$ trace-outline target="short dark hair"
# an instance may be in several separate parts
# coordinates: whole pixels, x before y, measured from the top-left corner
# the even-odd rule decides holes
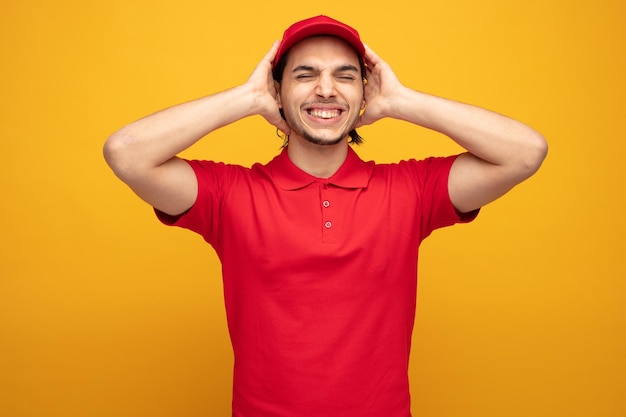
[[[274,80],[280,84],[282,80],[290,51],[287,51],[279,60],[274,67],[272,71],[272,75]],[[355,128],[348,133],[351,139],[350,144],[361,144],[363,141],[363,139],[357,132]],[[365,66],[363,61],[359,56],[359,62],[361,74],[362,79],[365,79]],[[281,115],[285,120],[285,117],[282,109],[279,110]]]

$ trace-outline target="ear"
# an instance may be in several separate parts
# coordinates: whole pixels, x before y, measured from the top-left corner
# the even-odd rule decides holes
[[[367,84],[367,79],[365,78],[362,79],[363,85],[363,97],[361,107],[361,111],[362,111],[366,108],[367,102],[366,104],[365,92],[365,88]]]
[[[277,104],[279,108],[282,108],[282,105],[280,93],[280,84],[278,81],[274,80],[274,87],[276,92],[276,96],[275,99]]]

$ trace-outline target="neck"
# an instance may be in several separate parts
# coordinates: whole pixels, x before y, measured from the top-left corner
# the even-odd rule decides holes
[[[342,165],[346,159],[349,145],[346,140],[334,145],[319,145],[313,144],[303,139],[292,140],[291,137],[287,149],[288,155],[291,161],[299,168],[310,175],[319,178],[328,178],[335,174]]]

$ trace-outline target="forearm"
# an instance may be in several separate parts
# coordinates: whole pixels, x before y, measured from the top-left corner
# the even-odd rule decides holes
[[[144,170],[157,167],[191,146],[212,131],[248,116],[254,114],[254,97],[248,90],[245,84],[223,92],[165,109],[130,124],[111,135],[106,142],[104,151],[107,161],[116,172],[132,170]]]
[[[481,108],[418,92],[404,87],[397,95],[389,110],[391,117],[407,121],[439,132],[449,137],[473,155],[494,165],[515,167],[522,170],[534,171],[544,158],[546,144],[542,136],[524,124],[496,113]]]
[[[468,213],[500,197],[539,169],[547,153],[547,142],[540,134],[522,123],[496,113],[481,108],[426,94],[410,89],[401,84],[389,66],[370,49],[366,47],[368,68],[365,92],[367,106],[360,119],[360,125],[367,125],[386,117],[403,120],[439,132],[449,137],[468,152],[455,160],[448,178],[448,189],[451,201],[457,210]]]

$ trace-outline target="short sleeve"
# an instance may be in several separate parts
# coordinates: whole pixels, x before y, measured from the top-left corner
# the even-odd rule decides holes
[[[184,228],[195,232],[199,234],[209,243],[215,245],[218,234],[220,203],[221,196],[224,188],[227,188],[229,173],[235,167],[224,164],[208,161],[187,160],[186,162],[190,165],[196,175],[198,186],[197,198],[192,207],[185,212],[177,216],[172,216],[155,209],[156,217],[165,225]]]
[[[416,173],[419,184],[419,194],[422,217],[422,223],[421,227],[422,235],[422,239],[426,237],[436,229],[453,225],[459,223],[467,223],[472,221],[477,217],[479,210],[466,213],[460,213],[454,206],[451,201],[449,194],[448,181],[451,168],[458,155],[446,157],[432,157],[416,162]]]

